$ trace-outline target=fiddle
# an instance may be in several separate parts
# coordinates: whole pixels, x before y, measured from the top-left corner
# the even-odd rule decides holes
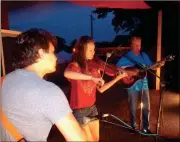
[[[132,49],[129,47],[121,47],[121,45],[117,46],[115,49],[114,47],[110,53],[108,51],[106,54],[106,60],[105,62],[102,60],[97,56],[94,57],[93,60],[90,61],[89,66],[93,68],[97,68],[104,73],[102,73],[102,77],[103,79],[103,75],[106,74],[110,76],[116,76],[122,73],[123,71],[124,73],[124,69],[121,68],[116,66],[117,65],[107,63],[108,58],[112,56],[112,54],[116,52],[117,51],[121,51],[121,54],[123,50],[123,52]],[[104,49],[102,49],[103,53],[104,51]],[[101,51],[101,49],[97,49],[99,50]]]
[[[89,67],[94,68],[96,68],[108,75],[111,76],[116,76],[118,73],[120,69],[120,68],[115,66],[115,65],[112,64],[112,65],[108,63],[106,63],[98,57],[96,55],[93,60],[89,61]]]

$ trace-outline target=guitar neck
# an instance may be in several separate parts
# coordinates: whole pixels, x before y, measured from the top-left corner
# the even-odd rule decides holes
[[[166,61],[166,59],[162,59],[164,60],[158,61],[152,65],[147,67],[147,69],[152,69],[156,67],[158,67],[161,62]]]

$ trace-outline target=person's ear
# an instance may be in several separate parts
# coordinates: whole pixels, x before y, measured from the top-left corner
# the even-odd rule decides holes
[[[38,52],[39,58],[43,59],[45,54],[44,50],[43,49],[39,49]]]

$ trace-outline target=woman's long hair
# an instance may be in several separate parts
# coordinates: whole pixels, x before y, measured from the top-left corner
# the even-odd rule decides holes
[[[87,44],[91,42],[94,42],[92,38],[88,36],[82,36],[76,43],[74,47],[73,57],[73,61],[77,62],[79,66],[83,69],[87,70],[87,60],[85,56],[87,47]]]

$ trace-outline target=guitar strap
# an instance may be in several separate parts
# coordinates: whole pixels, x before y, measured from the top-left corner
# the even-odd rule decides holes
[[[12,123],[10,122],[2,109],[1,107],[0,113],[1,115],[0,116],[0,120],[3,126],[11,135],[17,142],[26,142],[26,141],[23,137],[18,131]],[[4,77],[1,77],[1,86],[4,78]]]
[[[146,59],[145,61],[144,55],[141,51],[140,54],[146,66],[147,66]]]

